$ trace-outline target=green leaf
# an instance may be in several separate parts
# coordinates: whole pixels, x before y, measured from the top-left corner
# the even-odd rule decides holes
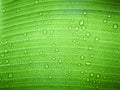
[[[120,1],[116,0],[54,0],[0,0],[0,90],[120,90]]]

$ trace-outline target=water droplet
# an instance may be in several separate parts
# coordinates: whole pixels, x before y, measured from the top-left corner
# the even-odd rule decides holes
[[[7,49],[3,52],[7,53],[9,51]]]
[[[98,73],[96,77],[99,78],[100,78],[100,75]]]
[[[94,81],[93,79],[93,83],[96,83],[95,79]]]
[[[85,30],[87,28],[84,26],[82,26],[82,29]]]
[[[60,50],[57,48],[54,50],[57,52]]]
[[[112,78],[115,79],[115,76],[113,74]]]
[[[53,76],[49,75],[49,79],[52,79],[52,77]]]
[[[42,55],[43,53],[43,51],[40,51],[39,54]]]
[[[106,16],[109,18],[112,16],[110,15]]]
[[[77,27],[74,29],[78,31],[79,29],[79,27]]]
[[[97,36],[95,39],[96,41],[100,40]]]
[[[86,38],[84,36],[83,40],[86,41]]]
[[[90,33],[87,33],[86,36],[89,37],[90,37]]]
[[[38,70],[33,71],[36,73],[37,71]]]
[[[38,4],[39,3],[38,0],[35,0],[35,4]]]
[[[91,80],[88,78],[85,80],[88,82]]]
[[[95,56],[92,54],[89,56],[92,58]]]
[[[1,54],[2,59],[5,55],[3,54]]]
[[[13,76],[12,72],[11,74],[10,72],[8,75],[9,78],[12,78]]]
[[[81,66],[81,63],[79,63],[78,66]]]
[[[31,65],[32,61],[32,60],[30,60],[29,62]]]
[[[53,61],[57,59],[55,57],[51,58],[53,59]]]
[[[92,77],[95,75],[92,73],[89,75]]]
[[[84,25],[84,21],[82,20],[80,20],[79,23],[80,26]]]
[[[7,11],[4,9],[1,11],[4,13]]]
[[[50,34],[53,34],[55,32],[52,30],[51,29]]]
[[[12,45],[12,43],[9,43],[10,48]]]
[[[84,60],[82,59],[86,58],[82,55],[81,57],[80,55],[80,59]]]
[[[90,45],[88,49],[91,50],[94,48],[91,46]]]
[[[61,58],[60,60],[57,61],[61,64],[62,62]]]
[[[46,63],[45,68],[46,69],[50,68],[49,67]]]
[[[70,30],[73,28],[70,26],[67,28]]]
[[[90,66],[92,64],[89,62],[84,63],[88,66]]]
[[[108,21],[105,19],[102,21],[105,23]]]
[[[9,60],[5,60],[5,63],[8,64],[9,62]]]
[[[40,12],[39,14],[41,17],[42,13],[42,12]]]
[[[74,2],[70,2],[73,4],[74,4]]]
[[[71,19],[72,22],[76,20],[72,19]]]
[[[24,36],[27,36],[27,33],[24,33]]]
[[[34,27],[37,29],[40,27],[37,25]]]
[[[80,71],[81,74],[85,73],[83,72],[85,71]]]
[[[25,55],[27,52],[27,50],[24,50]]]
[[[85,15],[88,13],[85,11],[82,13]]]
[[[113,26],[114,29],[117,29],[118,27],[117,23],[116,25],[115,23]]]
[[[43,34],[47,34],[47,30],[43,30]]]
[[[8,41],[5,41],[5,44],[8,44]]]
[[[20,10],[18,9],[16,10],[17,14]]]
[[[54,47],[57,45],[54,43],[51,45]]]

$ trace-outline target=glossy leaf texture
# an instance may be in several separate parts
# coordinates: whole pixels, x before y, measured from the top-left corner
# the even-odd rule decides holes
[[[0,0],[0,90],[120,90],[120,0]]]

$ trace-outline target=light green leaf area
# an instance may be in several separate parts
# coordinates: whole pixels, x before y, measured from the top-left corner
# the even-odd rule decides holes
[[[120,0],[0,0],[0,90],[120,90]]]

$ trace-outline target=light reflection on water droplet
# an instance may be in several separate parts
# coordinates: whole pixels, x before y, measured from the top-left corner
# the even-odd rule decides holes
[[[84,21],[82,20],[80,20],[79,23],[80,26],[84,25]]]
[[[119,28],[118,27],[118,24],[114,24],[113,27],[115,29]]]

